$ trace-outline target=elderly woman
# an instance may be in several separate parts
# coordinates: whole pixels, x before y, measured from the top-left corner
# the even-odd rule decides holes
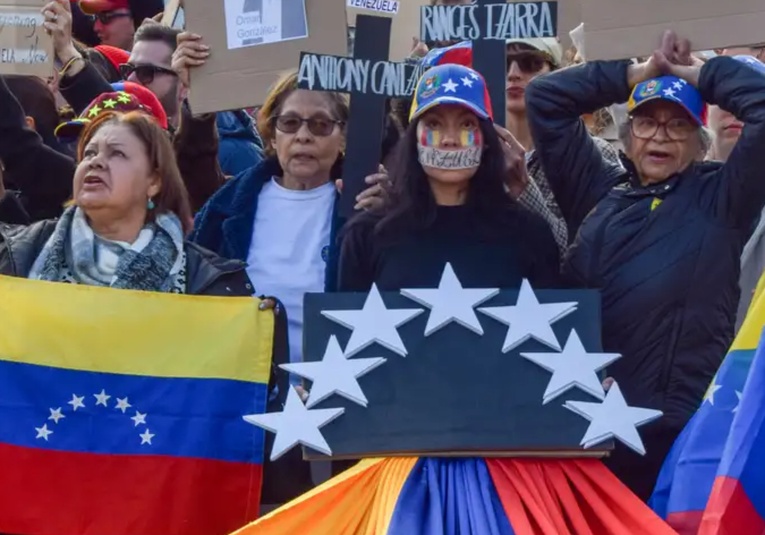
[[[44,220],[26,227],[0,225],[0,274],[49,281],[102,286],[125,289],[221,296],[250,296],[252,289],[242,263],[223,259],[183,239],[191,220],[186,191],[176,164],[171,143],[162,127],[146,113],[136,111],[125,114],[105,113],[89,124],[83,133],[78,146],[78,162],[73,181],[73,202],[58,220]]]
[[[650,495],[660,464],[675,438],[702,399],[732,339],[738,291],[739,256],[765,201],[765,77],[733,58],[719,56],[700,66],[690,60],[688,41],[680,41],[671,32],[665,35],[662,47],[645,63],[633,65],[629,61],[591,62],[534,79],[527,89],[528,113],[538,155],[571,232],[576,238],[564,260],[564,273],[574,284],[601,290],[603,349],[624,355],[608,371],[618,382],[631,405],[654,407],[664,411],[664,418],[645,428],[646,458],[618,449],[608,462],[617,475],[644,499]],[[588,134],[580,118],[583,113],[628,100],[629,119],[621,129],[626,154],[624,170],[606,161]],[[704,123],[705,100],[732,112],[746,124],[738,145],[725,164],[701,161],[710,141]]]

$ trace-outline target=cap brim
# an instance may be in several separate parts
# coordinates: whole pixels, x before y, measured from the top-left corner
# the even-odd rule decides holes
[[[635,105],[632,109],[627,111],[630,113],[637,109],[641,106],[649,102],[657,100],[661,100],[675,104],[683,108],[690,116],[697,125],[703,126],[704,124],[700,117],[699,117],[682,102],[678,100],[671,99],[662,95],[654,95],[656,96],[649,97],[641,101]]]
[[[55,136],[59,138],[74,139],[78,137],[90,121],[86,119],[73,119],[75,120],[60,124],[54,131]]]
[[[418,107],[410,117],[410,121],[414,120],[429,110],[439,105],[448,104],[458,105],[468,109],[482,119],[490,119],[489,115],[482,109],[470,102],[459,98],[447,96],[438,97],[422,107]]]

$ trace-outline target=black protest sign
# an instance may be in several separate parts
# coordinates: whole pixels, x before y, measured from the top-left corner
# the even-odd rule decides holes
[[[589,426],[588,420],[563,407],[566,401],[596,401],[593,397],[575,387],[544,404],[543,398],[551,381],[551,373],[524,357],[520,353],[546,353],[554,350],[532,338],[502,352],[509,327],[476,310],[484,334],[479,334],[456,322],[448,323],[425,336],[430,314],[426,309],[399,327],[397,331],[406,350],[404,355],[375,342],[349,355],[352,330],[326,316],[327,311],[361,310],[368,295],[353,293],[306,294],[303,337],[305,361],[321,361],[331,338],[335,337],[350,360],[383,357],[387,361],[357,379],[367,401],[365,407],[336,394],[316,404],[316,408],[344,408],[344,414],[320,429],[336,459],[403,455],[538,456],[600,456],[614,447],[611,439],[586,450],[581,444]],[[576,309],[550,324],[555,336],[562,346],[574,330],[588,352],[600,352],[600,300],[597,292],[586,290],[535,290],[539,303],[577,303]],[[382,292],[382,298],[388,310],[425,308],[399,293]],[[502,290],[477,308],[511,306],[518,302],[519,290]],[[316,459],[324,456],[306,448],[303,455]]]
[[[453,5],[425,6],[421,7],[420,39],[426,43],[460,41],[472,41],[473,53],[473,68],[482,74],[486,80],[496,124],[505,125],[505,91],[506,77],[505,42],[509,39],[555,37],[557,33],[557,2],[530,2],[498,3],[494,0],[477,0],[477,4],[467,5]]]
[[[319,56],[305,53],[301,55],[298,86],[303,89],[339,91],[350,93],[350,119],[346,128],[346,153],[343,168],[343,191],[340,201],[340,214],[346,217],[353,215],[356,196],[365,188],[365,177],[376,172],[381,159],[386,100],[388,95],[384,92],[377,93],[373,90],[397,86],[404,82],[396,81],[396,74],[379,66],[380,62],[387,63],[391,30],[391,18],[366,15],[357,15],[356,20],[354,51],[353,57],[341,62],[337,56]]]

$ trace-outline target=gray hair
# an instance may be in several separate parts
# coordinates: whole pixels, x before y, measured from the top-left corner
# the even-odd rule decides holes
[[[702,125],[698,130],[700,150],[702,154],[701,159],[703,159],[710,150],[714,141],[714,134],[712,130]],[[629,119],[620,123],[618,129],[618,138],[624,147],[625,151],[629,150],[632,138],[632,132]]]

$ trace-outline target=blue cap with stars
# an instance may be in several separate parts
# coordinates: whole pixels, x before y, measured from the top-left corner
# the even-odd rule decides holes
[[[755,70],[761,73],[761,74],[765,74],[765,64],[756,58],[750,55],[738,55],[733,58],[744,63]]]
[[[414,96],[410,113],[410,121],[414,120],[433,107],[444,104],[453,104],[463,106],[476,114],[479,118],[493,120],[493,115],[489,95],[484,78],[472,68],[456,64],[442,64],[427,70],[419,80]]]
[[[686,81],[674,76],[662,76],[637,84],[634,88],[627,103],[627,112],[631,114],[638,107],[648,102],[659,99],[678,104],[684,108],[699,125],[704,125],[706,121],[706,105],[697,89]]]

